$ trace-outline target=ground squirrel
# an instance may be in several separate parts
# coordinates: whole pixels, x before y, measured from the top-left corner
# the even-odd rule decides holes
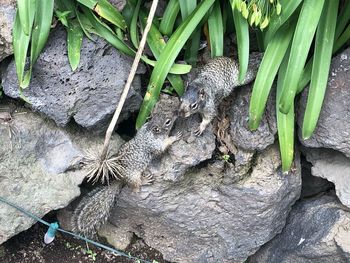
[[[174,136],[169,136],[172,127],[177,115],[173,108],[178,108],[178,102],[176,106],[174,103],[165,101],[165,103],[157,104],[152,115],[152,119],[141,127],[134,138],[122,145],[114,159],[117,168],[117,172],[122,181],[113,181],[110,185],[98,187],[82,198],[73,212],[71,223],[75,231],[88,236],[95,234],[99,227],[107,221],[116,199],[121,189],[125,184],[138,191],[142,185],[146,185],[152,182],[152,176],[148,175],[143,175],[143,173],[152,159],[166,150],[171,144],[180,139],[182,134],[178,133]]]
[[[239,73],[239,65],[235,60],[227,57],[217,57],[212,59],[200,69],[193,80],[189,84],[184,95],[180,98],[181,103],[179,113],[182,117],[188,117],[193,114],[199,112],[202,116],[202,121],[199,127],[195,132],[196,135],[200,136],[207,126],[217,114],[217,109],[222,100],[230,94],[235,87],[247,84],[254,80],[259,66],[262,59],[262,53],[252,53],[250,57],[248,69],[245,79],[240,83],[238,79]]]

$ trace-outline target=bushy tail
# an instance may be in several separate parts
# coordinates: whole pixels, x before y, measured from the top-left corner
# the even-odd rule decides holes
[[[91,237],[95,235],[97,231],[108,219],[110,215],[111,209],[113,208],[116,198],[119,194],[122,187],[122,183],[118,181],[114,181],[111,185],[98,187],[89,193],[81,199],[78,205],[74,211],[71,219],[71,223],[73,227],[73,231],[86,236]]]
[[[263,53],[254,52],[249,55],[249,59],[248,68],[246,75],[244,79],[240,84],[240,85],[244,85],[248,84],[254,80],[256,76],[260,65],[263,57],[264,53]]]

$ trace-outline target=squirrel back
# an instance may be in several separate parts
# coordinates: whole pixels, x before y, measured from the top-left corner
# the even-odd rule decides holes
[[[227,57],[216,57],[211,59],[197,71],[198,72],[194,78],[188,85],[184,94],[181,98],[180,113],[183,117],[187,117],[197,112],[203,113],[208,120],[214,118],[216,114],[216,109],[223,99],[231,93],[235,87],[247,84],[254,80],[263,56],[263,53],[252,53],[249,58],[248,69],[245,78],[242,82],[239,82],[239,65],[234,59]]]

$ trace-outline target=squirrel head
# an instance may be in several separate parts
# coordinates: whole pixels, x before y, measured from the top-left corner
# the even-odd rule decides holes
[[[183,117],[188,117],[200,111],[205,105],[207,94],[205,90],[204,86],[199,83],[190,83],[187,88],[184,94],[180,99],[181,102],[179,111],[179,115]]]
[[[152,115],[152,119],[148,122],[148,129],[152,131],[154,135],[169,135],[177,116],[177,111],[174,111],[170,114],[167,112],[160,113],[159,111],[156,115]]]

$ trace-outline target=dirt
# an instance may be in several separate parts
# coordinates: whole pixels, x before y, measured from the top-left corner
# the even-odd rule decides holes
[[[43,243],[43,238],[47,230],[47,227],[41,224],[37,223],[29,229],[15,236],[0,246],[0,262],[3,263],[74,263],[99,263],[110,262],[127,263],[140,262],[138,261],[129,259],[125,257],[118,256],[110,252],[92,245],[88,245],[83,241],[74,238],[62,233],[58,232],[53,242],[47,245]],[[128,248],[125,253],[150,262],[168,263],[163,259],[162,254],[154,249],[149,247],[140,239],[136,239]]]

